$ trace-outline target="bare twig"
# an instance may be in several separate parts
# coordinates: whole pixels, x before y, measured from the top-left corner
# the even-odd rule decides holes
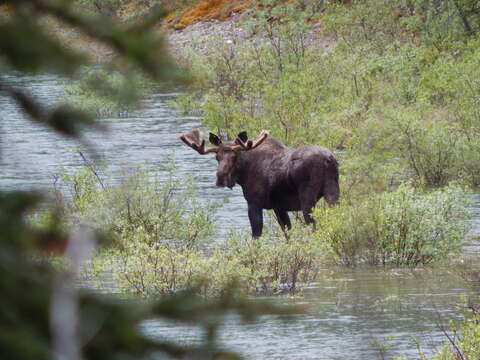
[[[105,188],[104,184],[99,175],[92,164],[92,163],[87,160],[83,153],[79,150],[78,153],[81,157],[83,160],[85,165],[94,175],[97,179],[103,190],[105,190]]]

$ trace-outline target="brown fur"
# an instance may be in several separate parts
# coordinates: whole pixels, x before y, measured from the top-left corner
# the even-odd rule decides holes
[[[318,146],[303,146],[296,148],[285,147],[279,140],[268,138],[251,149],[239,146],[239,138],[245,142],[247,135],[241,133],[235,143],[224,144],[215,137],[209,136],[216,147],[216,158],[218,162],[216,186],[231,187],[238,183],[242,188],[244,196],[248,204],[248,213],[253,237],[261,236],[263,225],[263,209],[273,209],[281,226],[291,229],[291,223],[287,211],[302,211],[306,223],[315,223],[310,214],[312,209],[320,198],[324,197],[328,204],[333,205],[338,201],[340,193],[339,182],[338,164],[334,156],[328,149]]]

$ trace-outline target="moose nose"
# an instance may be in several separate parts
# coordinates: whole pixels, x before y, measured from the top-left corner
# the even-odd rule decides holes
[[[229,178],[229,176],[228,172],[224,171],[217,171],[217,178],[216,185],[220,187],[222,187],[227,186]]]
[[[217,174],[216,186],[223,187],[221,186],[225,186],[225,177],[221,176],[222,175]]]

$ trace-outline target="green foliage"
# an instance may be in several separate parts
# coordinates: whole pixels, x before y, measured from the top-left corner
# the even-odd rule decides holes
[[[447,122],[437,122],[433,124],[426,121],[413,121],[398,125],[401,127],[402,138],[411,168],[414,170],[418,178],[427,185],[431,186],[446,185],[450,180],[458,179],[462,172],[462,167],[465,165],[461,156],[469,155],[460,148],[462,140],[465,140],[459,132]]]
[[[124,177],[120,184],[114,184],[110,181],[99,176],[99,171],[86,167],[72,175],[64,173],[61,177],[70,194],[70,199],[61,194],[57,194],[56,198],[58,205],[63,207],[62,211],[67,222],[71,224],[87,224],[99,229],[109,229],[117,242],[117,247],[127,250],[130,243],[144,243],[152,248],[163,244],[173,247],[199,248],[214,232],[214,216],[215,210],[213,204],[202,204],[195,198],[196,190],[193,179],[183,180],[176,175],[173,164],[164,173],[142,170],[138,168]]]
[[[304,144],[319,144],[342,153],[342,188],[353,194],[384,191],[392,184],[410,179],[428,186],[442,186],[455,179],[474,186],[479,184],[478,98],[479,56],[479,42],[464,26],[459,8],[466,9],[474,34],[477,24],[477,8],[468,0],[448,1],[444,2],[416,1],[393,2],[380,0],[350,2],[346,5],[334,0],[315,7],[312,1],[264,2],[248,21],[252,37],[226,43],[214,40],[209,47],[208,58],[197,55],[187,59],[197,77],[198,95],[190,95],[182,105],[189,110],[203,111],[205,125],[231,137],[244,129],[253,135],[263,129],[270,129],[273,136],[292,146]],[[323,31],[312,39],[310,23],[319,18]],[[328,52],[318,44],[331,45],[333,36],[337,41]]]
[[[199,294],[210,297],[225,294],[234,283],[240,294],[263,292],[270,293],[285,291],[294,293],[315,279],[321,260],[322,251],[315,246],[303,225],[297,222],[293,230],[285,235],[271,220],[262,239],[251,239],[250,235],[234,233],[224,242],[208,245],[207,241],[214,231],[214,209],[212,205],[201,204],[195,200],[195,188],[192,181],[184,183],[176,176],[172,167],[162,175],[140,170],[114,186],[97,174],[101,171],[86,167],[73,175],[62,174],[62,178],[69,192],[69,198],[57,193],[56,199],[66,224],[81,224],[100,229],[109,229],[115,245],[107,251],[100,252],[95,260],[94,269],[89,276],[102,276],[102,269],[110,270],[122,291],[144,297],[174,294],[183,289],[194,289]],[[37,222],[44,224],[50,222],[51,216],[45,212]]]
[[[65,101],[77,108],[92,114],[97,117],[103,117],[122,112],[134,109],[141,97],[146,95],[150,90],[149,81],[141,73],[135,72],[122,73],[118,71],[107,71],[109,69],[85,68],[78,76],[74,83],[67,85],[65,92]]]
[[[37,18],[28,16],[24,11],[20,11],[14,15],[6,22],[0,23],[0,45],[2,49],[2,62],[6,62],[10,66],[19,71],[32,72],[43,70],[52,71],[69,74],[73,73],[75,69],[86,61],[86,58],[80,54],[69,51],[63,47],[49,35],[45,28],[41,26]]]
[[[423,194],[417,191],[409,185],[401,185],[398,189],[392,192],[360,199],[351,204],[345,201],[332,208],[318,208],[314,215],[318,222],[317,241],[326,244],[334,261],[343,264],[353,266],[359,263],[403,265],[411,266],[424,265],[436,260],[447,259],[449,255],[460,252],[461,247],[469,228],[465,199],[463,195],[463,189],[453,186]]]
[[[220,249],[212,249],[206,252],[184,246],[175,247],[163,244],[153,246],[135,237],[122,248],[117,251],[113,251],[106,259],[101,259],[114,271],[113,276],[124,293],[150,298],[160,295],[173,295],[184,289],[189,289],[196,294],[208,298],[214,298],[225,294],[234,290],[233,295],[240,297],[245,296],[249,291],[254,292],[250,287],[251,276],[247,269],[243,267],[239,260],[227,252]]]
[[[242,274],[249,273],[248,288],[250,292],[277,293],[287,292],[294,293],[300,290],[311,282],[315,280],[323,259],[323,253],[322,248],[316,245],[312,240],[311,234],[305,231],[304,225],[298,221],[294,222],[293,229],[287,233],[283,233],[271,218],[261,238],[256,239],[246,235],[234,234],[226,241],[227,257],[235,259]]]
[[[464,318],[460,321],[455,323],[451,322],[449,331],[442,328],[447,339],[445,340],[446,345],[431,358],[431,360],[454,360],[459,359],[470,360],[480,358],[480,315],[477,308],[473,305],[469,305],[468,308],[469,311],[465,310]]]
[[[261,239],[252,239],[250,235],[234,233],[224,242],[212,246],[207,250],[201,251],[183,246],[176,247],[166,244],[150,244],[139,236],[132,237],[108,258],[112,268],[118,268],[113,277],[119,280],[124,291],[147,297],[159,294],[173,294],[184,288],[193,288],[198,294],[209,297],[223,294],[234,285],[239,295],[262,293],[272,294],[285,292],[296,293],[316,278],[322,259],[322,250],[311,239],[300,224],[296,224],[295,229],[286,236],[270,223],[270,229]]]

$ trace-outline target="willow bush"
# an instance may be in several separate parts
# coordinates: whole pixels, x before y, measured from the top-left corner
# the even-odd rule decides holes
[[[469,0],[450,2],[437,6],[433,2],[411,1],[396,3],[377,0],[367,2],[355,1],[346,4],[326,1],[317,9],[311,1],[275,3],[266,2],[250,15],[247,22],[251,35],[245,39],[233,39],[228,43],[212,40],[208,54],[189,56],[187,61],[196,75],[198,91],[179,101],[185,109],[204,112],[204,125],[232,137],[242,129],[254,134],[267,127],[271,134],[288,145],[319,144],[341,153],[343,161],[357,163],[341,166],[343,189],[355,184],[355,192],[388,191],[390,181],[398,182],[412,180],[427,186],[442,186],[455,179],[474,186],[479,182],[478,135],[479,121],[478,102],[479,52],[480,47],[477,39],[467,33],[459,7],[475,32],[479,16]],[[313,36],[310,31],[312,21],[321,21],[320,35]],[[329,51],[318,45],[324,42],[331,44]],[[389,172],[386,182],[384,172],[387,167]],[[185,54],[192,54],[193,45]]]
[[[203,204],[196,201],[195,187],[191,181],[183,182],[176,176],[173,167],[160,174],[138,169],[135,173],[114,184],[101,174],[101,169],[86,167],[70,175],[62,173],[63,183],[58,183],[67,193],[56,193],[57,208],[63,213],[65,228],[78,224],[108,231],[113,240],[113,246],[98,253],[91,268],[87,269],[86,276],[101,280],[104,269],[110,271],[119,288],[122,292],[143,297],[174,294],[185,289],[193,289],[202,296],[221,296],[233,286],[242,294],[296,292],[315,279],[322,260],[323,250],[311,240],[311,235],[300,222],[295,221],[293,230],[286,233],[281,231],[271,218],[261,239],[253,239],[245,232],[233,232],[226,239],[213,242],[215,208],[210,204]],[[37,224],[44,225],[53,219],[48,212],[36,219]]]
[[[243,271],[249,274],[248,290],[252,292],[269,293],[279,293],[286,292],[295,293],[316,279],[319,269],[323,262],[323,248],[313,241],[311,234],[300,221],[294,221],[292,230],[285,233],[274,223],[274,219],[270,217],[264,233],[260,238],[256,239],[246,234],[233,233],[226,241],[224,251],[229,258],[236,259]]]
[[[141,229],[134,237],[129,237],[120,249],[110,255],[109,262],[112,268],[116,268],[114,275],[124,291],[147,297],[158,294],[171,294],[185,288],[193,288],[198,294],[208,297],[221,295],[234,284],[239,294],[264,294],[295,293],[316,279],[323,257],[321,248],[311,241],[311,234],[306,232],[301,224],[297,223],[294,230],[286,235],[270,223],[270,229],[260,239],[252,239],[250,234],[234,232],[226,239],[203,249],[194,249],[184,246],[176,247],[166,244],[148,244]]]
[[[177,176],[172,164],[165,172],[148,171],[138,168],[123,177],[119,183],[115,183],[109,178],[99,175],[99,171],[87,166],[73,174],[61,173],[62,184],[68,193],[56,191],[56,200],[63,212],[68,224],[84,224],[111,232],[118,243],[116,247],[123,248],[129,241],[137,239],[152,247],[166,244],[172,247],[200,248],[214,232],[214,223],[215,207],[210,203],[202,203],[196,199],[196,189],[193,179],[184,180]]]
[[[330,208],[317,208],[314,215],[319,224],[315,235],[318,241],[325,244],[334,262],[354,266],[361,263],[376,265],[417,266],[448,258],[452,255],[460,253],[462,245],[469,229],[469,213],[466,206],[468,202],[461,187],[449,186],[441,190],[435,190],[425,193],[420,192],[408,184],[403,184],[394,191],[371,196],[352,203],[342,200],[338,206]]]

